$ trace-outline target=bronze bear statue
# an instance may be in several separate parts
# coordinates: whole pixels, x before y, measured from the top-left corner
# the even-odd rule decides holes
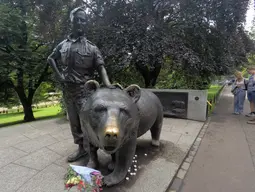
[[[120,86],[117,88],[99,88],[99,85],[96,81],[92,80],[85,83],[86,89],[91,92],[91,95],[82,107],[80,115],[81,117],[82,130],[85,136],[84,136],[90,143],[89,150],[90,160],[88,166],[95,168],[98,166],[98,162],[97,151],[99,148],[112,156],[112,163],[107,167],[113,171],[104,177],[104,182],[106,186],[112,186],[118,184],[126,177],[129,168],[132,164],[132,160],[136,150],[137,138],[141,136],[150,130],[152,139],[152,145],[159,146],[161,142],[159,142],[163,119],[163,108],[161,103],[157,96],[150,91],[142,89],[136,85],[131,85],[125,89]],[[89,146],[83,146],[87,148]]]

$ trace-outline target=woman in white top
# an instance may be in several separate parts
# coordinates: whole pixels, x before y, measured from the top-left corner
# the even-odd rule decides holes
[[[232,88],[232,92],[234,95],[234,114],[238,115],[243,113],[243,109],[246,93],[246,86],[247,82],[246,81],[243,77],[241,72],[235,72],[235,75],[236,79],[234,83]]]

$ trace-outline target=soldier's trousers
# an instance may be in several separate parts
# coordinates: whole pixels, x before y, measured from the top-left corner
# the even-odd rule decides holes
[[[84,139],[81,127],[79,112],[81,108],[81,106],[87,98],[86,90],[84,89],[84,85],[66,85],[64,88],[63,93],[65,104],[69,118],[69,122],[72,134],[74,139],[74,143],[77,144],[83,144],[83,141]]]

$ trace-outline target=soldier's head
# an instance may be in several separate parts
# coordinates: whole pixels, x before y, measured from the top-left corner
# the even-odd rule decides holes
[[[86,13],[84,8],[82,7],[78,7],[71,11],[70,15],[70,19],[72,24],[72,32],[80,36],[81,35],[83,35],[85,31],[86,21]]]

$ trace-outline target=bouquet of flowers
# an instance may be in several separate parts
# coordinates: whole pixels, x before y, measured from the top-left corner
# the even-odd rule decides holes
[[[65,177],[65,188],[69,190],[73,187],[76,186],[77,186],[78,191],[83,192],[97,192],[102,191],[102,184],[103,186],[102,178],[103,178],[100,172],[96,170],[87,167],[71,165],[68,168],[68,172]]]

